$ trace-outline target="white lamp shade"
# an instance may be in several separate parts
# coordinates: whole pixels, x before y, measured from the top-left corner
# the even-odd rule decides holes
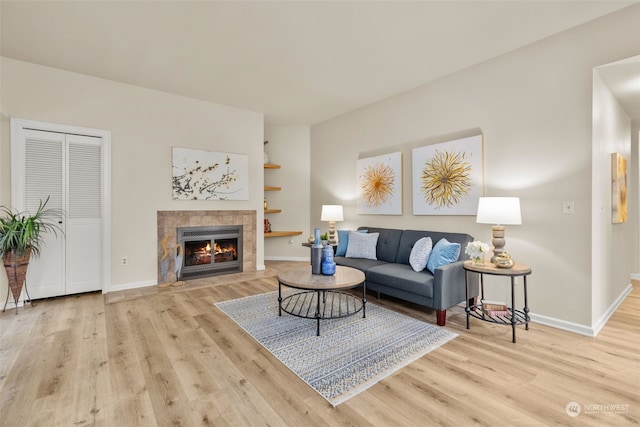
[[[517,225],[522,223],[521,219],[520,202],[519,197],[481,197],[479,200],[476,222],[485,224],[506,225]]]
[[[343,221],[343,205],[323,205],[321,215],[321,221]]]

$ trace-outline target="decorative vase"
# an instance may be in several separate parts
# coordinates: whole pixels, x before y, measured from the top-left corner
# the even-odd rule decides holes
[[[500,268],[511,268],[515,264],[514,261],[508,253],[504,252],[497,256],[494,262],[495,265]]]
[[[333,258],[333,247],[329,245],[325,245],[323,249],[322,270],[322,275],[331,275],[335,274],[336,268],[336,264]]]
[[[314,244],[311,249],[311,257],[312,273],[317,275],[322,274],[322,246]]]
[[[13,251],[5,253],[3,258],[3,262],[8,279],[8,284],[15,302],[16,306],[22,291],[26,277],[27,269],[29,262],[31,250],[29,248],[24,255],[19,255]]]
[[[474,257],[472,260],[472,264],[475,266],[482,266],[484,265],[484,261],[483,257]]]

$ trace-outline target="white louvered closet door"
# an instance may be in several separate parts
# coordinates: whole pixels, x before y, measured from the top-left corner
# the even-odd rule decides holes
[[[101,289],[102,260],[101,247],[102,153],[101,138],[31,130],[25,130],[25,207],[32,212],[37,209],[39,201],[49,197],[48,207],[62,210],[65,214],[59,218],[59,223],[65,234],[56,236],[49,234],[38,258],[30,262],[27,277],[28,290],[33,299],[92,291]]]

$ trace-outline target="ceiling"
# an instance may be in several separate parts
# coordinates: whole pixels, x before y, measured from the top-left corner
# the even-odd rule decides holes
[[[1,52],[3,56],[249,110],[264,112],[266,124],[293,124],[312,125],[447,75],[631,5],[637,1],[371,1],[2,1],[0,5],[1,25]]]

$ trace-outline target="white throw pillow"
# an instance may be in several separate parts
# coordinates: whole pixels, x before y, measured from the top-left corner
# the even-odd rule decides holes
[[[346,254],[346,258],[360,258],[377,260],[376,253],[376,249],[379,233],[362,233],[354,231],[349,231],[349,239]]]
[[[410,255],[409,262],[414,271],[419,272],[425,269],[430,254],[432,249],[432,241],[430,237],[423,237],[416,242],[412,248]]]

